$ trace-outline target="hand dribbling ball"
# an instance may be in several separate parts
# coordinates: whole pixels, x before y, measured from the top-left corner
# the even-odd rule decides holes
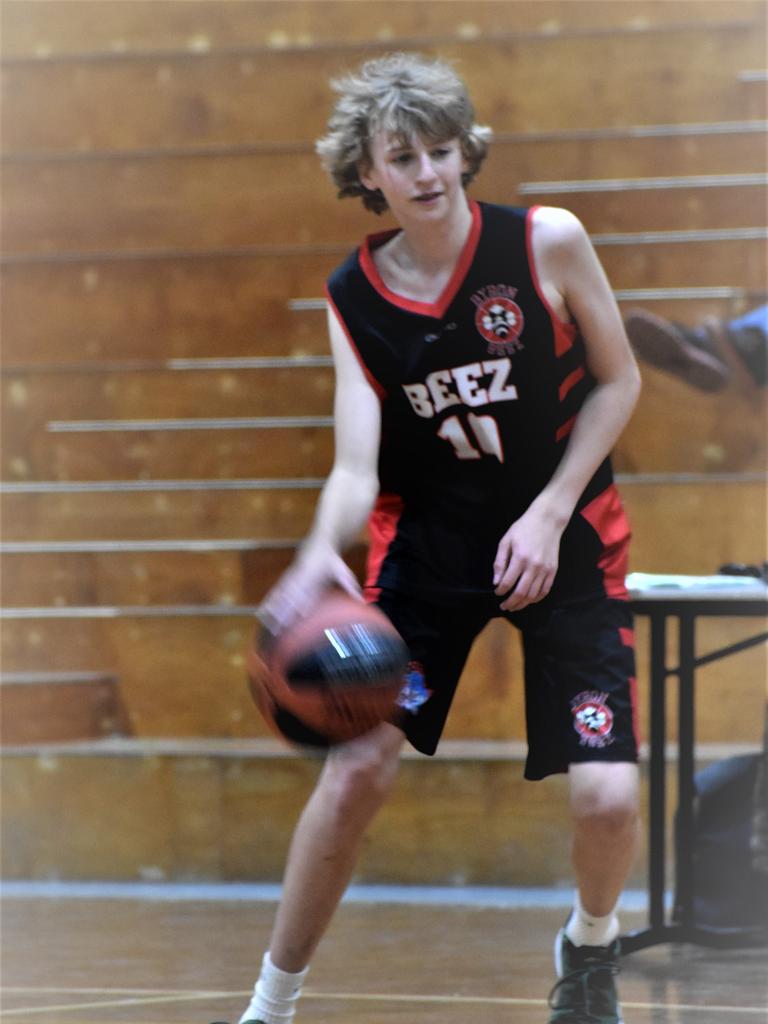
[[[275,636],[265,633],[257,635],[246,656],[246,666],[251,694],[267,723],[283,738],[297,745],[327,747],[356,738],[393,717],[409,659],[408,649],[389,619],[378,608],[340,592],[331,592],[323,597],[313,611]]]

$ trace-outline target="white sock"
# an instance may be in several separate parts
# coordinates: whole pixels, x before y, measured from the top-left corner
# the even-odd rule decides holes
[[[574,946],[590,945],[588,946],[608,945],[618,936],[620,929],[619,922],[615,907],[610,913],[604,916],[597,916],[591,915],[584,910],[577,891],[573,912],[567,923],[565,930],[566,936]]]
[[[261,973],[254,989],[254,995],[248,1007],[240,1020],[240,1024],[254,1020],[269,1024],[290,1024],[294,1019],[296,1004],[309,968],[295,974],[283,971],[274,966],[268,951],[263,958]]]

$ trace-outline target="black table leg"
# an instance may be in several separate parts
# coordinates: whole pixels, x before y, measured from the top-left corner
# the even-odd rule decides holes
[[[693,904],[695,888],[694,869],[694,807],[695,793],[694,770],[695,730],[694,716],[695,702],[695,640],[694,617],[683,614],[680,618],[679,650],[680,654],[678,704],[679,711],[678,740],[679,746],[678,773],[677,846],[675,864],[676,913],[677,923],[685,934],[693,928],[694,919]]]
[[[650,748],[649,769],[649,927],[621,936],[621,953],[628,953],[664,941],[666,937],[664,897],[665,891],[666,799],[666,629],[667,619],[665,613],[650,614],[650,705],[649,744]]]

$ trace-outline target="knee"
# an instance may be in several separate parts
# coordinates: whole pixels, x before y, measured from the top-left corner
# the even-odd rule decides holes
[[[597,833],[607,836],[633,831],[637,828],[639,817],[639,797],[636,770],[606,772],[604,777],[597,771],[583,784],[576,786],[572,794],[572,813],[577,827],[582,825]]]
[[[359,808],[367,809],[379,807],[390,794],[396,780],[398,767],[400,742],[382,743],[372,740],[371,742],[359,741],[336,750],[329,756],[324,773],[325,790],[332,794],[333,802],[339,814],[345,816]]]
[[[639,817],[638,799],[630,794],[601,794],[578,802],[573,805],[573,814],[576,825],[586,827],[595,833],[608,837],[636,830]]]

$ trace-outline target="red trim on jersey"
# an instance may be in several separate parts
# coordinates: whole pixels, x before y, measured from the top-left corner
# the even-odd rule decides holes
[[[389,547],[396,534],[399,520],[403,510],[403,500],[401,496],[393,493],[381,493],[377,500],[368,522],[370,540],[365,587],[367,591],[376,592],[376,584]]]
[[[581,514],[597,533],[604,547],[604,552],[598,563],[598,567],[603,571],[605,587],[607,596],[622,599],[628,598],[625,582],[628,569],[628,554],[630,535],[629,525],[615,484],[611,484],[594,499],[581,510]]]
[[[634,649],[635,645],[635,631],[631,628],[620,627],[619,631],[622,642],[623,645]]]
[[[557,443],[562,440],[570,434],[576,421],[577,416],[573,416],[563,424],[559,428],[556,433],[555,439]]]
[[[472,217],[470,230],[450,279],[436,302],[426,303],[407,298],[389,289],[383,280],[375,263],[373,255],[374,250],[398,233],[399,229],[382,232],[367,237],[358,252],[360,266],[371,284],[382,297],[394,305],[404,310],[441,320],[456,295],[468,272],[476,251],[482,228],[482,216],[478,202],[470,201],[469,205]]]
[[[577,334],[577,329],[575,324],[566,324],[558,319],[553,321],[555,353],[559,358],[571,349]]]
[[[333,300],[327,285],[325,287],[325,294],[328,302],[335,314],[338,321],[341,326],[353,352],[369,384],[377,395],[380,401],[383,401],[387,394],[386,390],[380,382],[373,376],[365,363],[349,330],[341,314]]]
[[[562,402],[573,387],[586,376],[584,366],[580,366],[570,373],[562,382],[559,387],[559,400]]]
[[[542,207],[536,205],[529,209],[526,216],[526,247],[529,266],[535,289],[540,299],[550,316],[554,335],[555,355],[559,357],[566,353],[572,346],[578,332],[575,323],[563,321],[556,312],[547,298],[542,287],[538,273],[534,254],[532,237],[534,213]]]

